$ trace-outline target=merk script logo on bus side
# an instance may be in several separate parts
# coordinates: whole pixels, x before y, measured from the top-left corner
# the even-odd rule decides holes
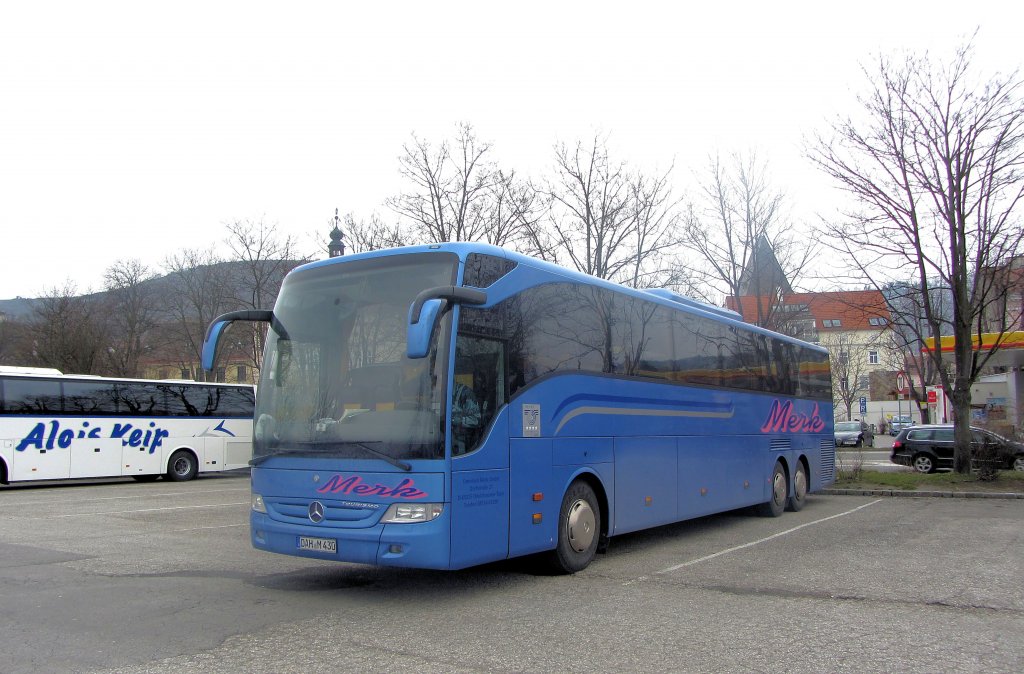
[[[767,418],[760,429],[762,433],[780,432],[801,433],[821,433],[825,427],[825,423],[820,417],[818,403],[814,404],[813,409],[807,413],[798,411],[792,401],[781,402],[777,398],[772,404]]]

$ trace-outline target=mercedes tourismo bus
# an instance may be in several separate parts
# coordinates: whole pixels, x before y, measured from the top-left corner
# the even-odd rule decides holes
[[[119,379],[61,374],[56,370],[34,370],[30,368],[0,368],[0,483],[36,480],[130,476],[144,482],[162,476],[177,481],[193,479],[198,473],[247,467],[252,455],[251,437],[255,396],[253,386],[161,380]]]
[[[287,276],[273,310],[236,312],[217,318],[208,329],[202,365],[212,368],[218,338],[233,320],[270,322],[257,403],[252,478],[251,536],[254,547],[279,553],[370,564],[452,569],[538,552],[565,573],[583,569],[614,535],[746,506],[759,506],[771,516],[803,507],[808,493],[833,482],[835,457],[829,361],[826,350],[743,323],[738,315],[662,291],[633,290],[491,246],[456,243],[378,251],[320,261],[297,268]]]

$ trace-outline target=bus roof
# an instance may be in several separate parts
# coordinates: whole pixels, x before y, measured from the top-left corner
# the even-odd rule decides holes
[[[311,269],[354,261],[408,254],[445,252],[455,254],[463,264],[469,255],[475,253],[496,256],[556,276],[586,284],[604,287],[631,296],[671,307],[678,310],[711,318],[721,323],[791,343],[802,347],[827,353],[826,348],[743,321],[741,315],[734,311],[690,299],[666,289],[639,290],[487,243],[471,242],[447,242],[383,249],[320,260],[305,264],[292,270],[289,275]]]
[[[15,374],[38,375],[46,375],[50,376],[63,374],[59,369],[51,368],[12,366],[0,366],[0,374]]]

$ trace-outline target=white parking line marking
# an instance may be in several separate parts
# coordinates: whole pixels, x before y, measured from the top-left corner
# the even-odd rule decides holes
[[[658,574],[667,574],[682,568],[695,565],[730,553],[751,547],[789,534],[804,528],[854,513],[882,501],[883,499],[876,500],[862,505],[847,511],[802,524],[792,528],[761,539],[723,550],[703,557],[678,564],[656,572]]]
[[[225,507],[230,507],[244,505],[250,505],[249,501],[244,502],[216,504],[153,508],[118,511],[108,511],[84,513],[78,513],[58,515],[50,515],[39,517],[11,517],[6,519],[23,519],[32,520],[43,519],[50,520],[54,519],[91,516],[121,514],[128,514],[189,509],[195,509]]]
[[[154,493],[139,492],[134,494],[105,497],[98,497],[65,501],[60,501],[61,505],[86,503],[113,500],[120,500],[191,495],[198,495],[218,493],[250,492],[251,488],[247,486],[243,488],[222,489],[190,492],[188,491],[176,492]],[[58,501],[52,500],[16,502],[17,507],[54,505]],[[12,500],[15,492],[11,491],[11,495]]]
[[[170,533],[196,531],[201,530],[240,527],[249,527],[249,521],[244,523],[214,526],[208,526],[180,529],[171,530]]]

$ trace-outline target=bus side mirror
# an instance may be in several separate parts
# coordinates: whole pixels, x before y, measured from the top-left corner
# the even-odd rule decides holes
[[[424,358],[429,351],[430,339],[439,316],[449,302],[476,305],[486,304],[488,294],[478,289],[454,286],[441,286],[424,290],[417,295],[410,307],[407,328],[407,357],[412,358]]]
[[[224,314],[214,319],[209,326],[204,341],[201,356],[201,366],[207,371],[213,371],[218,342],[227,326],[237,320],[261,322],[270,322],[274,319],[272,311],[266,310],[243,310]]]
[[[421,307],[418,321],[412,322],[411,315],[407,328],[407,356],[411,359],[424,358],[428,354],[432,335],[438,318],[446,303],[443,299],[431,299],[424,302]]]

